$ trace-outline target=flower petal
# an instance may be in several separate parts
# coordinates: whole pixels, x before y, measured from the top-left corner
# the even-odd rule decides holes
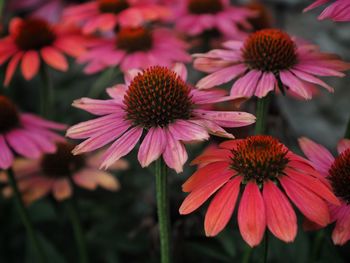
[[[60,201],[64,200],[68,198],[72,195],[72,191],[73,191],[72,187],[68,179],[64,178],[65,179],[60,179],[54,182],[53,189],[53,194],[56,200]]]
[[[4,137],[0,133],[0,168],[5,170],[12,166],[13,160],[14,158],[12,153],[6,142]]]
[[[38,73],[40,65],[40,59],[37,51],[31,50],[29,51],[27,51],[24,55],[21,63],[21,67],[23,75],[26,80],[30,80],[31,79]]]
[[[159,158],[162,154],[164,152],[167,141],[166,135],[165,131],[161,128],[159,127],[155,127],[157,128],[151,127],[153,128],[150,128],[141,145],[139,149],[138,155],[138,159],[142,167],[146,167],[151,163]]]
[[[168,131],[166,131],[167,142],[163,156],[165,162],[168,166],[168,167],[173,169],[178,173],[182,172],[184,163],[187,161],[188,157],[186,150],[183,144],[179,141],[174,138],[172,134]]]
[[[41,55],[44,61],[49,65],[57,70],[62,71],[67,71],[68,69],[68,64],[67,60],[63,54],[58,50],[55,48],[49,46],[42,49],[41,50]]]

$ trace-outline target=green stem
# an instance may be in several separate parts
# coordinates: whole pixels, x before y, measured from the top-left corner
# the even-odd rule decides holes
[[[253,251],[253,249],[247,245],[245,249],[243,258],[242,263],[249,263],[250,261],[251,256]]]
[[[315,238],[313,245],[312,251],[311,258],[310,262],[317,262],[320,257],[322,247],[325,235],[323,228],[322,230],[319,230],[316,237]]]
[[[160,236],[160,243],[161,263],[170,263],[170,240],[169,235],[170,231],[169,212],[169,207],[168,202],[169,204],[167,189],[167,169],[161,157],[156,162],[155,168],[156,184],[157,207],[158,215],[158,220]]]
[[[79,263],[87,263],[88,261],[88,256],[87,252],[86,243],[80,220],[76,205],[73,201],[72,199],[66,201],[66,208],[70,218],[72,225],[77,245],[80,259]]]
[[[17,185],[13,170],[11,168],[7,170],[7,171],[9,182],[13,190],[14,196],[19,214],[22,221],[24,225],[32,243],[36,251],[38,256],[38,260],[41,262],[45,262],[45,257],[41,246],[28,213],[26,209]]]
[[[271,95],[269,94],[264,97],[260,99],[258,99],[257,104],[256,115],[257,121],[256,119],[255,132],[256,135],[263,134],[266,132],[267,120],[268,111],[271,98]]]
[[[50,75],[47,66],[43,63],[40,69],[40,73],[43,84],[40,91],[41,92],[40,97],[40,115],[43,117],[48,118],[52,117],[52,110],[54,107],[54,94],[53,83],[50,77]]]
[[[268,254],[269,246],[269,234],[267,230],[265,233],[264,250],[264,256],[263,260],[265,260],[262,262],[267,263]]]
[[[344,138],[349,139],[350,139],[350,117],[349,119],[346,130]]]

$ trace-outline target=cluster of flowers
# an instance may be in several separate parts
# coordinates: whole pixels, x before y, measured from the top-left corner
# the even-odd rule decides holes
[[[106,89],[110,99],[104,100],[84,98],[74,101],[73,105],[98,117],[71,127],[67,130],[67,138],[85,140],[76,146],[53,131],[64,131],[66,126],[26,113],[21,113],[8,97],[0,95],[0,169],[13,169],[25,201],[30,203],[51,192],[60,201],[72,195],[72,183],[91,190],[99,186],[113,191],[119,188],[118,180],[103,169],[126,169],[128,164],[122,160],[140,142],[137,159],[143,168],[160,158],[177,173],[182,172],[188,156],[184,145],[189,142],[207,140],[213,135],[231,139],[206,150],[191,163],[199,168],[183,185],[183,191],[189,193],[179,209],[181,214],[188,214],[194,211],[213,195],[205,217],[205,234],[213,237],[225,228],[233,213],[239,198],[238,225],[243,239],[252,247],[260,243],[267,227],[276,237],[286,242],[293,242],[297,232],[297,218],[291,202],[304,215],[309,228],[318,229],[336,221],[333,237],[334,244],[345,244],[350,238],[350,140],[342,139],[338,146],[339,156],[335,158],[325,148],[306,138],[300,139],[300,145],[308,160],[294,153],[275,138],[260,134],[237,140],[226,129],[246,126],[255,123],[255,116],[246,112],[213,110],[213,104],[229,101],[238,105],[254,96],[263,99],[273,92],[290,95],[299,99],[311,99],[317,92],[317,85],[333,93],[333,88],[319,78],[327,76],[343,77],[350,66],[336,55],[321,52],[317,46],[293,37],[278,29],[272,29],[268,14],[256,3],[243,7],[232,6],[228,0],[139,1],[135,0],[96,0],[86,3],[65,7],[58,24],[42,16],[51,12],[36,12],[36,16],[12,19],[9,26],[9,34],[0,40],[0,64],[7,64],[4,84],[8,86],[19,64],[24,79],[30,80],[42,70],[44,64],[61,71],[69,70],[66,55],[74,57],[77,63],[85,64],[84,73],[92,74],[116,67],[124,74],[125,82]],[[327,1],[319,0],[305,10],[332,2],[319,17],[342,21],[350,20],[350,3],[346,0]],[[192,61],[188,49],[196,45],[198,39],[206,40],[204,44],[216,46],[210,52],[192,54],[194,69],[208,73],[194,85],[187,83],[187,70],[183,63]],[[229,94],[216,87],[230,82],[232,86]],[[107,149],[94,155],[86,154],[110,144]],[[55,5],[44,8],[62,7],[65,1],[52,1]],[[3,189],[6,195],[12,195],[11,187]],[[209,39],[222,40],[221,47]],[[7,177],[4,171],[0,178],[5,182]],[[169,25],[174,25],[175,30],[170,29]]]

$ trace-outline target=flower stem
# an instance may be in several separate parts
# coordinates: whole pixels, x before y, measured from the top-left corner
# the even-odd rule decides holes
[[[46,262],[45,259],[44,253],[41,246],[28,213],[26,209],[20,193],[17,184],[14,174],[13,170],[11,168],[7,170],[7,171],[9,182],[13,190],[16,203],[18,211],[20,215],[20,217],[24,225],[32,243],[37,253],[39,262]]]
[[[251,255],[253,251],[253,249],[247,245],[246,246],[243,257],[242,263],[249,263],[250,261]]]
[[[269,106],[271,98],[271,96],[272,95],[268,94],[266,96],[262,98],[257,100],[256,119],[257,117],[255,128],[255,133],[256,135],[260,134],[264,134],[266,132],[267,118]]]
[[[311,254],[311,258],[310,262],[317,262],[320,256],[321,251],[325,235],[323,228],[322,230],[319,230],[315,239],[313,243],[312,253]]]
[[[41,92],[40,97],[40,115],[43,117],[48,118],[52,117],[52,109],[54,106],[54,93],[52,80],[51,80],[47,66],[43,63],[40,69],[40,74],[43,84],[40,91]]]
[[[344,138],[349,139],[350,139],[350,117],[349,119],[346,130]]]
[[[269,246],[269,234],[267,230],[265,233],[264,250],[264,256],[263,260],[265,260],[262,262],[267,263],[268,254]]]
[[[72,199],[66,201],[66,208],[70,218],[72,225],[77,245],[80,259],[79,263],[87,263],[88,261],[88,256],[87,252],[86,243],[80,220],[76,205]]]
[[[157,206],[158,216],[158,220],[160,236],[160,243],[161,263],[170,263],[170,242],[169,235],[170,231],[169,212],[169,204],[167,189],[167,169],[161,157],[156,162],[155,166],[156,186]]]

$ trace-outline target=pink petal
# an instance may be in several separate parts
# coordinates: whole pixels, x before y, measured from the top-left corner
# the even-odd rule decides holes
[[[19,129],[16,129],[6,134],[6,138],[10,146],[19,154],[31,159],[34,159],[39,158],[42,152],[39,147],[35,143],[26,133]]]
[[[326,226],[330,221],[330,217],[327,204],[319,197],[311,191],[307,189],[301,185],[295,182],[287,176],[283,176],[279,180],[281,183],[288,196],[291,200],[308,219],[322,226]]]
[[[276,80],[274,75],[272,74],[274,73],[263,73],[255,91],[255,95],[260,98],[265,97],[269,92],[274,90],[276,84]]]
[[[53,194],[56,200],[60,201],[64,200],[68,198],[72,195],[72,187],[69,182],[68,179],[60,179],[54,182],[53,190]]]
[[[188,158],[186,150],[183,144],[179,141],[174,138],[172,134],[168,131],[166,131],[166,135],[167,141],[163,155],[164,160],[168,167],[173,169],[178,173],[182,172],[184,163],[186,162]]]
[[[162,129],[164,128],[156,127],[157,128],[151,127],[153,128],[150,128],[141,145],[139,149],[138,155],[138,159],[142,167],[146,167],[151,163],[159,158],[162,154],[164,152],[167,141],[166,135],[164,130]]]
[[[5,170],[12,166],[13,160],[14,158],[12,153],[5,140],[4,136],[0,134],[0,168]]]
[[[264,200],[263,199],[259,189],[255,182],[249,182],[245,187],[240,203],[238,213],[238,223],[240,232],[244,240],[252,247],[257,246],[261,241],[263,237],[265,231],[266,225],[266,220]]]
[[[47,64],[56,69],[60,71],[67,71],[68,69],[68,64],[67,60],[64,55],[60,51],[55,48],[47,46],[42,49],[41,50],[41,55],[43,59]]]
[[[52,129],[57,130],[62,130],[66,129],[66,125],[64,124],[59,123],[46,120],[40,117],[33,114],[26,113],[22,113],[21,116],[21,121],[25,126],[36,127],[36,128],[40,127],[41,129],[44,128]]]
[[[258,82],[262,72],[254,70],[251,70],[245,75],[237,80],[233,85],[231,91],[231,95],[235,96],[250,97],[254,95],[257,88]]]
[[[206,129],[199,125],[190,121],[180,120],[179,120],[174,123],[175,124],[171,124],[167,127],[173,136],[175,140],[190,141],[200,141],[207,140],[209,139],[209,135]]]
[[[345,151],[345,150],[350,149],[350,139],[343,139],[341,140],[340,140],[337,146],[338,153],[340,154]]]
[[[323,173],[327,173],[334,161],[334,157],[332,155],[326,148],[321,145],[316,143],[308,138],[303,137],[299,139],[299,144],[302,150],[309,160],[314,164],[315,168]]]
[[[187,71],[186,66],[182,63],[177,63],[173,66],[172,70],[184,81],[188,80],[187,79]]]
[[[40,59],[37,51],[31,50],[25,53],[22,60],[21,67],[23,75],[26,80],[30,80],[31,79],[38,73],[40,65]]]
[[[121,158],[122,157],[129,153],[135,146],[141,137],[143,130],[143,129],[138,127],[134,127],[125,133],[116,141],[110,147],[105,153],[103,157],[103,163],[102,163],[100,168],[102,169],[106,169]]]
[[[192,212],[202,205],[203,203],[219,189],[232,177],[233,172],[231,171],[226,171],[226,172],[219,174],[208,183],[204,184],[200,187],[195,188],[194,191],[189,194],[185,199],[179,209],[180,214],[188,214]]]
[[[329,91],[330,92],[334,92],[334,89],[326,83],[323,81],[307,73],[294,69],[292,70],[291,70],[296,76],[305,81],[315,84],[317,84],[323,87]]]
[[[303,83],[303,82],[290,72],[288,71],[281,71],[280,73],[280,77],[283,84],[287,86],[291,91],[301,96],[302,98],[306,99],[310,99],[312,98],[312,94],[311,93]]]
[[[102,115],[111,114],[120,111],[124,111],[119,107],[121,106],[117,104],[115,100],[102,100],[86,98],[80,98],[82,99],[75,100],[72,105],[73,106],[77,108],[82,109],[86,111],[95,115]]]
[[[265,204],[266,211],[267,225],[270,231],[277,237],[282,240],[286,242],[291,242],[295,239],[297,231],[297,219],[293,208],[290,203],[286,197],[273,182],[269,181],[264,183],[263,196]]]
[[[215,236],[224,229],[232,215],[240,189],[240,184],[242,179],[241,177],[237,177],[226,183],[226,185],[221,189],[220,189],[211,202],[208,208],[205,218],[205,230],[206,236]]]

